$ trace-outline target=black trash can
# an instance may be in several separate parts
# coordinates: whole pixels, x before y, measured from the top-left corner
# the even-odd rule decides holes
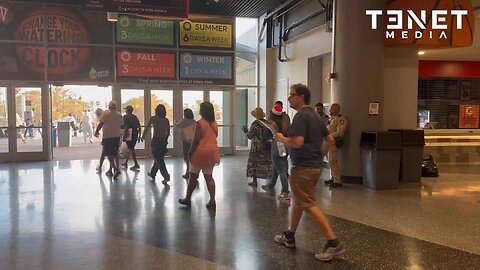
[[[394,189],[398,188],[399,182],[399,176],[401,149],[401,135],[397,132],[378,131],[376,132],[362,132],[361,137],[361,151],[362,169],[363,185],[369,188],[382,190],[385,189]]]
[[[422,170],[422,163],[425,143],[423,130],[394,129],[388,130],[394,132],[398,132],[401,134],[402,144],[402,149],[400,167],[400,181],[411,182],[417,182],[421,180]]]

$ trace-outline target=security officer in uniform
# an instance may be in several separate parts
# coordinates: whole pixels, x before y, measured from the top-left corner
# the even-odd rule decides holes
[[[329,134],[333,136],[335,140],[335,145],[330,147],[328,154],[328,158],[329,164],[331,171],[331,179],[323,182],[331,187],[341,187],[342,185],[340,177],[340,170],[337,158],[339,148],[341,148],[343,144],[343,139],[347,125],[347,120],[340,113],[340,104],[335,103],[330,106],[330,119],[328,127]]]

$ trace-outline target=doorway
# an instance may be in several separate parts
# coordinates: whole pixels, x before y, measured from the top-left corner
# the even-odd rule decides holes
[[[102,87],[94,85],[64,85],[58,86],[50,85],[50,90],[52,102],[51,110],[52,112],[52,125],[55,131],[56,142],[53,148],[53,159],[58,160],[91,159],[95,159],[99,158],[102,150],[101,141],[101,137],[97,138],[92,136],[100,117],[104,110],[108,109],[108,104],[112,99],[112,87],[108,86]],[[121,107],[119,111],[121,114]]]
[[[47,160],[51,157],[51,152],[50,148],[51,144],[50,137],[51,133],[49,120],[48,106],[49,94],[43,85],[30,85],[26,86],[18,85],[9,85],[0,87],[0,161],[16,161]]]

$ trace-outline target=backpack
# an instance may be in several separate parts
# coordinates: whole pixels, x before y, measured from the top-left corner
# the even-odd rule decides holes
[[[433,160],[433,157],[430,155],[426,156],[428,157],[423,158],[422,165],[422,177],[438,177],[439,175],[439,173],[437,165]]]

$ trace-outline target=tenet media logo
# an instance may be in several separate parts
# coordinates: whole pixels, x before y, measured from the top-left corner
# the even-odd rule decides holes
[[[469,15],[469,10],[432,10],[431,11],[423,10],[416,11],[412,10],[386,10],[385,14],[387,15],[385,39],[389,39],[420,39],[424,38],[435,39],[450,39],[449,34],[454,30],[462,30],[464,26],[463,20]],[[384,10],[366,10],[366,15],[371,17],[371,29],[375,30],[378,29],[378,24],[379,18],[383,18],[384,14]]]

